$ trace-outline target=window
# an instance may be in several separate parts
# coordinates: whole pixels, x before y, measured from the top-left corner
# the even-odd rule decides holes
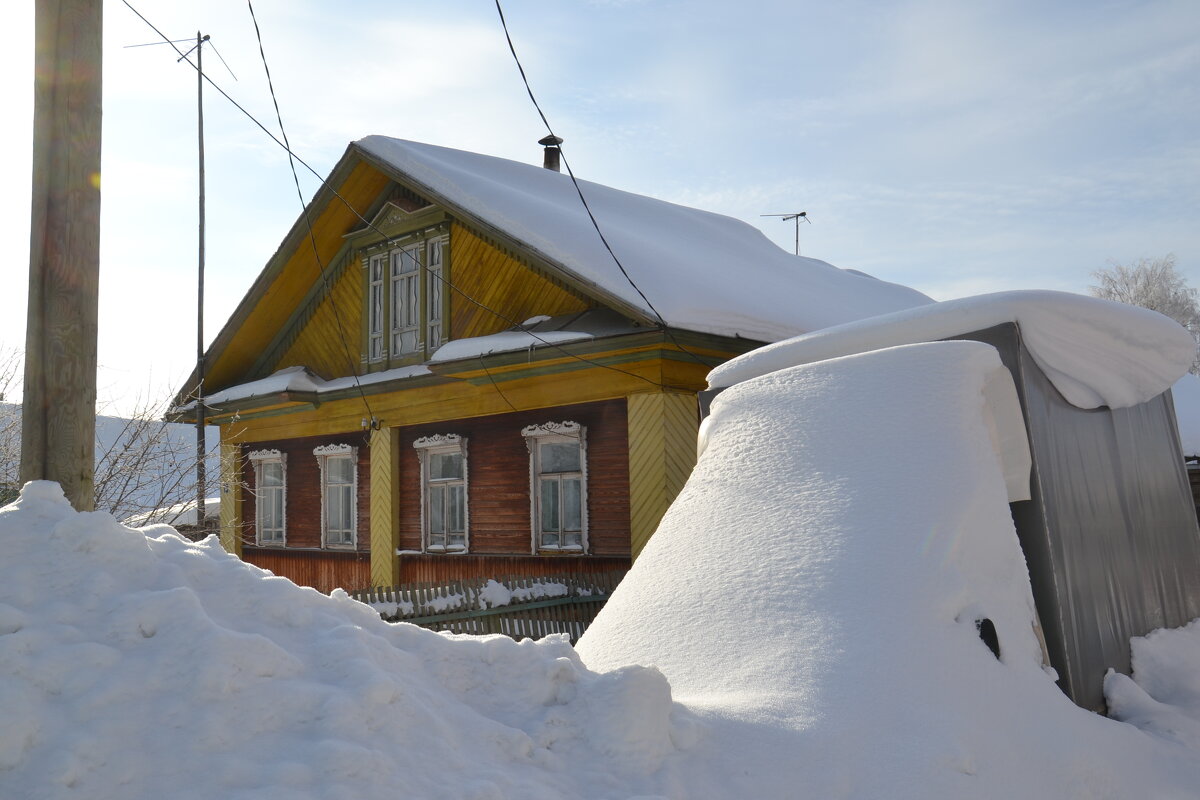
[[[468,548],[467,527],[467,473],[466,440],[455,434],[420,437],[414,443],[421,465],[422,515],[423,546],[427,552],[444,553],[466,552]]]
[[[531,489],[531,519],[534,552],[576,551],[583,552],[587,549],[586,447],[584,428],[575,421],[528,426],[522,432],[530,451]]]
[[[322,510],[321,515],[322,545],[326,547],[354,547],[356,543],[356,517],[357,449],[349,445],[340,444],[318,447],[313,451],[320,465]]]
[[[254,466],[255,500],[255,539],[257,545],[286,545],[286,456],[278,450],[261,450],[248,453],[247,457]]]
[[[422,239],[407,238],[403,243],[373,252],[363,261],[367,274],[366,311],[366,358],[370,365],[409,363],[427,358],[445,341],[446,300],[449,294],[444,291],[447,237],[441,235]]]

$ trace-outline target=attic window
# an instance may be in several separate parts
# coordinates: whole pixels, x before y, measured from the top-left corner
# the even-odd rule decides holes
[[[369,364],[384,368],[417,362],[429,357],[446,339],[447,306],[449,295],[443,287],[447,274],[448,236],[434,229],[427,235],[423,233],[401,238],[391,247],[373,250],[364,257],[366,321],[364,358]]]

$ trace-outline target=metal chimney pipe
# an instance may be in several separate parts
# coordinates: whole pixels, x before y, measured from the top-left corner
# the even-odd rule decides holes
[[[560,136],[548,135],[537,142],[544,147],[544,158],[543,167],[560,173],[561,151],[559,147],[564,141]]]

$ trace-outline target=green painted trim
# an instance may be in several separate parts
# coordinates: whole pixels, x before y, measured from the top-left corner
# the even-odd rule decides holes
[[[656,349],[592,358],[587,361],[573,360],[564,363],[536,365],[529,368],[461,379],[475,386],[484,386],[496,383],[554,375],[590,369],[603,369],[623,364],[654,359],[684,363],[696,363],[690,356],[671,349]],[[713,366],[724,362],[718,360]]]
[[[232,412],[227,412],[219,416],[207,417],[213,424],[222,425],[231,424],[235,418],[239,421],[244,420],[252,420],[285,415],[305,411],[315,410],[320,405],[315,403],[304,403],[289,407],[256,412],[245,412],[240,410]]]
[[[419,625],[432,623],[490,616],[559,606],[598,603],[605,603],[609,597],[608,593],[591,595],[571,596],[541,601],[465,611],[410,618],[406,617],[397,617],[401,621]]]

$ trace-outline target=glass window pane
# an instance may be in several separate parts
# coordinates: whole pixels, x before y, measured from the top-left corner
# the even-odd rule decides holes
[[[445,524],[445,495],[446,487],[440,486],[432,486],[429,491],[429,530],[431,535],[444,533],[446,529]]]
[[[462,534],[465,529],[465,494],[463,485],[452,485],[447,487],[448,499],[448,526],[450,531]]]
[[[261,474],[262,485],[265,487],[282,486],[282,462],[262,462]]]
[[[348,456],[338,456],[336,457],[328,457],[326,461],[326,482],[329,484],[352,483],[353,479],[352,459]]]
[[[541,504],[541,531],[560,531],[559,512],[559,484],[557,479],[542,479],[540,492]]]
[[[545,473],[572,472],[580,471],[580,448],[578,442],[543,442],[540,446],[540,472]]]
[[[339,487],[338,493],[340,501],[340,515],[338,527],[345,533],[344,540],[349,541],[351,532],[353,529],[353,522],[352,518],[353,510],[352,486],[347,485]]]
[[[326,501],[326,530],[332,532],[338,528],[342,513],[341,508],[341,494],[335,491],[327,492]]]
[[[564,478],[562,482],[563,504],[563,530],[578,532],[582,530],[581,480],[577,478]]]
[[[463,459],[461,453],[436,453],[430,455],[429,464],[430,480],[459,478],[463,477]]]

